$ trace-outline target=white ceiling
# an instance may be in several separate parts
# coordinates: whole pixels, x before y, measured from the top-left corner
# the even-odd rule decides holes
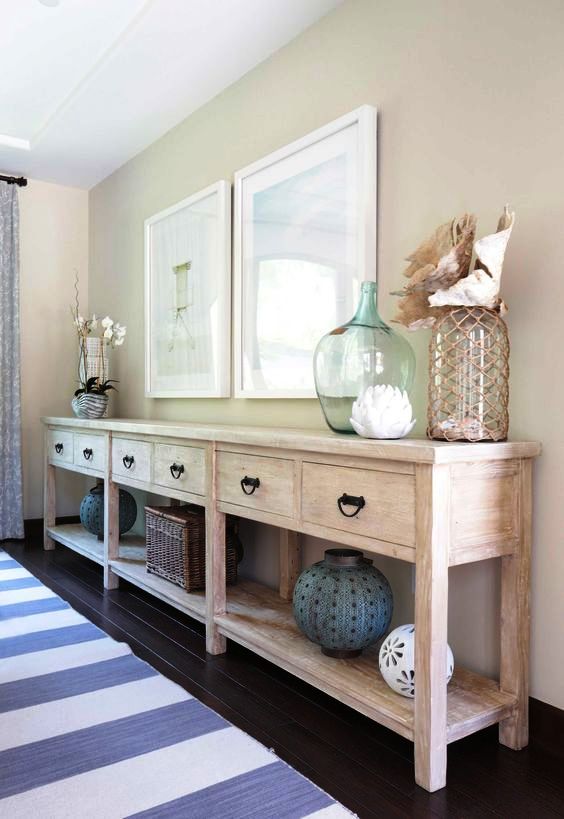
[[[343,0],[61,0],[57,7],[47,7],[38,0],[0,0],[0,170],[84,188],[91,187],[340,3]]]

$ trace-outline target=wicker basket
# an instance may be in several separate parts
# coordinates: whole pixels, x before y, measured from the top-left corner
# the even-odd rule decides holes
[[[147,552],[146,559],[147,571],[162,577],[190,592],[205,589],[205,512],[197,507],[187,506],[167,507],[145,507]],[[226,583],[235,583],[237,579],[237,537],[234,520],[228,517],[226,539]]]

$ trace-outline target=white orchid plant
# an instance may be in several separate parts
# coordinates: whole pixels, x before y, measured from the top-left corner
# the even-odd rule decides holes
[[[106,344],[112,347],[121,346],[124,342],[127,327],[114,321],[108,316],[100,320],[95,314],[90,318],[85,318],[77,312],[73,311],[74,322],[80,340],[97,333],[94,332],[100,329],[100,336]]]
[[[78,292],[78,275],[76,275],[75,284],[76,297],[75,304],[71,309],[74,325],[79,339],[79,375],[80,389],[74,394],[91,393],[105,394],[109,389],[115,389],[111,384],[111,380],[106,380],[106,359],[105,348],[110,347],[114,348],[123,345],[126,334],[126,327],[107,316],[102,319],[93,314],[91,318],[86,318],[80,314]],[[88,368],[88,353],[86,339],[91,336],[98,337],[102,340],[101,349],[101,377],[87,378]]]

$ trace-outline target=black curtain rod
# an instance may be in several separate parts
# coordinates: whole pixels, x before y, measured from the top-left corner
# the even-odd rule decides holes
[[[12,176],[0,175],[0,181],[4,181],[10,184],[16,184],[17,186],[24,187],[28,185],[28,180],[24,177],[16,177]]]

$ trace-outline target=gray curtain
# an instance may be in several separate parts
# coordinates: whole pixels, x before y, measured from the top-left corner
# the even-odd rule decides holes
[[[22,480],[21,438],[20,361],[19,275],[19,215],[17,186],[0,181],[0,539],[23,538],[23,503]]]

